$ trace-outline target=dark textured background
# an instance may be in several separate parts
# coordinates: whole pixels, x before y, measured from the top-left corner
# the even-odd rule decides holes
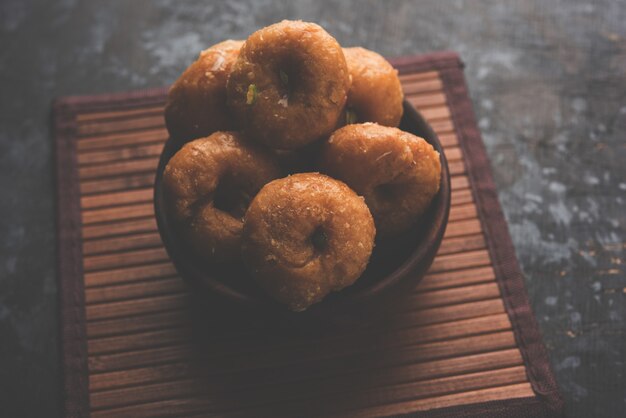
[[[257,28],[288,17],[319,22],[345,46],[362,45],[390,57],[446,49],[459,51],[467,64],[466,73],[479,124],[492,162],[499,193],[535,311],[571,417],[623,416],[626,406],[626,280],[624,272],[626,201],[626,6],[624,1],[440,1],[235,1],[227,3],[192,1],[100,1],[0,0],[0,8],[0,202],[0,417],[52,417],[61,415],[61,385],[55,265],[55,203],[52,142],[49,132],[49,108],[53,97],[72,94],[91,94],[170,84],[200,50],[225,38],[244,38]]]

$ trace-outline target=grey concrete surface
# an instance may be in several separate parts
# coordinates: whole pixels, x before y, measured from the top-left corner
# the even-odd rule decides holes
[[[109,92],[170,84],[202,48],[226,38],[243,38],[257,28],[289,17],[319,22],[344,45],[361,45],[391,57],[445,49],[459,51],[467,64],[466,73],[477,116],[492,163],[500,197],[526,281],[532,304],[544,335],[552,363],[572,417],[623,416],[626,408],[626,282],[624,271],[626,201],[626,4],[622,1],[419,1],[235,1],[228,2],[119,0],[99,1],[1,0],[0,5],[0,189],[3,193],[0,202],[0,417],[61,417],[61,385],[55,266],[55,202],[52,140],[49,134],[50,100],[61,95]]]

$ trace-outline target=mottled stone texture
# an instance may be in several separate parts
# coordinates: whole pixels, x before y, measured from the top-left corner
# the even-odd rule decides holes
[[[256,1],[208,2],[153,1],[1,0],[0,5],[0,79],[3,83],[0,104],[0,251],[0,416],[61,416],[56,276],[55,271],[55,209],[52,141],[49,134],[50,101],[56,96],[125,90],[170,84],[202,48],[226,38],[243,38],[257,28],[287,17],[319,22],[345,45],[363,45],[390,57],[444,49],[459,50],[467,64],[466,73],[479,123],[491,159],[500,197],[527,282],[530,296],[572,417],[621,416],[626,407],[626,280],[624,273],[624,243],[626,214],[626,4],[622,1],[448,1]]]

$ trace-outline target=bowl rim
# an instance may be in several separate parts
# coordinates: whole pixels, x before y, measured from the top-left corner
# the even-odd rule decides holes
[[[434,131],[417,110],[405,99],[403,103],[403,111],[402,122],[411,125],[407,131],[423,138],[433,146],[440,154],[441,170],[440,187],[428,210],[434,212],[432,226],[423,231],[416,247],[401,264],[390,273],[371,285],[352,293],[346,293],[344,297],[327,298],[311,307],[305,312],[318,311],[334,305],[352,305],[364,303],[393,288],[413,274],[417,276],[413,278],[417,285],[432,262],[441,243],[447,224],[450,207],[451,191],[449,168],[443,147]],[[170,158],[183,146],[170,138],[166,142],[160,155],[154,182],[154,209],[159,233],[164,246],[177,271],[184,280],[195,288],[213,293],[230,299],[233,303],[250,307],[271,306],[278,306],[278,302],[273,301],[270,297],[261,298],[235,290],[199,267],[183,248],[171,227],[164,208],[162,184],[163,171]]]

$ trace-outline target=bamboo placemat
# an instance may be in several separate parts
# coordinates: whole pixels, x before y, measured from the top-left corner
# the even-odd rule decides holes
[[[189,291],[177,275],[160,241],[153,213],[152,187],[158,156],[167,137],[162,115],[166,89],[130,93],[59,99],[54,105],[57,154],[59,211],[59,258],[65,403],[67,416],[119,417],[166,416],[383,416],[421,412],[428,416],[553,416],[562,413],[562,403],[527,298],[504,218],[500,210],[487,159],[473,115],[459,57],[452,52],[392,60],[400,72],[407,99],[423,114],[443,143],[452,175],[452,208],[444,242],[428,274],[416,288],[408,305],[399,305],[390,324],[368,325],[336,335],[269,334],[257,329],[219,327],[229,318],[207,318],[204,332],[193,326]]]

